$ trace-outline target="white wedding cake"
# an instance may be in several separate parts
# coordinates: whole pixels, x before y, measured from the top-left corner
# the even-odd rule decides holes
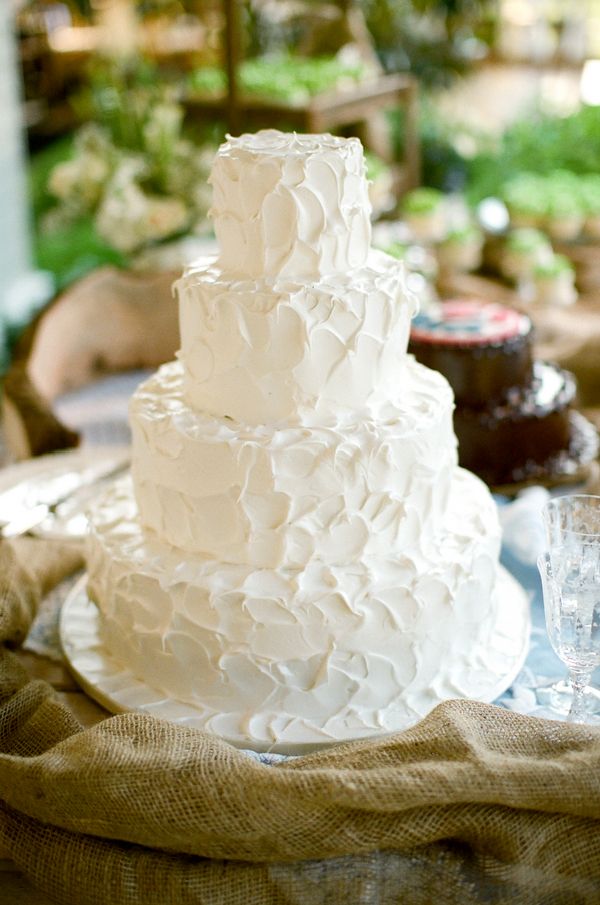
[[[491,698],[516,665],[514,641],[528,631],[525,616],[507,629],[502,619],[500,588],[511,588],[498,563],[500,532],[494,503],[483,483],[457,466],[452,393],[444,377],[416,363],[405,351],[416,302],[406,290],[401,263],[370,248],[370,213],[361,142],[327,135],[295,135],[270,130],[228,139],[216,156],[212,172],[214,226],[221,254],[190,267],[176,284],[181,330],[180,360],[163,366],[135,392],[130,409],[133,448],[131,478],[108,493],[92,514],[89,547],[89,595],[99,608],[103,643],[117,662],[161,695],[191,707],[196,724],[242,746],[286,751],[392,731],[412,724],[443,699],[457,697]]]

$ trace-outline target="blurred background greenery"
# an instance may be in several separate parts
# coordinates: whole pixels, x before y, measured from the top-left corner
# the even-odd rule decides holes
[[[592,0],[340,0],[336,3],[262,0],[142,0],[13,0],[12,17],[22,87],[33,239],[33,265],[50,275],[55,292],[103,263],[129,267],[140,252],[185,236],[209,234],[207,176],[211,156],[227,129],[228,66],[223,49],[237,41],[234,72],[236,96],[279,109],[279,121],[271,109],[265,125],[287,126],[285,110],[295,111],[327,93],[361,91],[390,74],[408,74],[419,88],[419,116],[415,123],[402,105],[386,112],[384,121],[392,159],[399,159],[406,147],[408,130],[415,130],[420,152],[420,182],[447,192],[461,192],[472,206],[488,196],[502,196],[505,187],[517,174],[567,172],[582,176],[600,171],[600,96],[600,75],[590,77],[589,63],[600,54],[600,1]],[[369,150],[370,177],[384,178],[387,165],[376,142]],[[394,217],[402,200],[397,192],[393,203],[382,203],[381,216]],[[28,320],[40,299],[23,306],[21,322]],[[233,9],[239,27],[231,32]],[[587,65],[587,95],[583,90]]]

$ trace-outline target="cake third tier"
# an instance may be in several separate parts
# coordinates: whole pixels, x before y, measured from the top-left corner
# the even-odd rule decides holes
[[[414,535],[431,537],[440,530],[457,459],[456,441],[452,428],[452,393],[444,377],[405,357],[400,390],[367,418],[340,414],[319,425],[250,426],[192,411],[182,397],[182,375],[179,363],[166,364],[137,390],[131,402],[132,466],[135,494],[142,524],[184,552],[211,556],[222,562],[251,563],[258,567],[302,567],[316,555],[325,563],[349,563],[365,555],[387,555],[390,550],[402,550]]]

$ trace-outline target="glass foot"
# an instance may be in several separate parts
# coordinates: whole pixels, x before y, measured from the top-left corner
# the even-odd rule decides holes
[[[572,699],[572,688],[568,678],[545,686],[536,687],[536,697],[539,704],[565,716],[569,713]],[[585,690],[585,710],[587,714],[600,714],[600,689],[589,684]]]

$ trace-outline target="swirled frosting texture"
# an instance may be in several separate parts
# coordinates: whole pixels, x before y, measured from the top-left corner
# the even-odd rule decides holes
[[[405,290],[403,264],[380,252],[372,252],[368,264],[353,273],[308,284],[290,280],[235,280],[210,259],[190,267],[174,287],[179,300],[181,347],[179,357],[184,367],[185,397],[194,409],[249,424],[305,420],[308,412],[313,421],[323,414],[341,409],[362,409],[379,397],[397,395],[402,379],[403,361],[408,342],[410,321],[416,310],[416,298]]]
[[[219,264],[228,273],[249,277],[290,276],[299,279],[317,279],[322,275],[339,274],[360,267],[366,262],[371,240],[370,207],[362,147],[358,139],[345,139],[328,135],[310,135],[265,130],[230,138],[218,150],[210,176],[213,192],[211,214],[220,250]]]
[[[187,556],[141,528],[128,481],[110,491],[93,513],[89,545],[89,591],[101,610],[104,640],[115,658],[155,689],[200,708],[203,726],[219,735],[261,748],[341,740],[390,731],[420,718],[440,701],[452,697],[477,697],[491,675],[501,675],[503,666],[490,643],[498,610],[496,587],[499,534],[495,508],[487,489],[471,474],[455,468],[443,530],[436,535],[418,530],[390,555],[357,557],[350,565],[327,565],[317,555],[302,569],[263,569],[250,564],[223,564],[209,557]]]
[[[396,396],[365,417],[341,413],[318,425],[241,426],[230,419],[219,419],[193,412],[182,398],[182,370],[178,363],[165,365],[134,393],[130,409],[133,448],[132,473],[141,522],[166,541],[187,552],[205,554],[222,561],[271,568],[303,566],[316,555],[329,564],[351,563],[365,555],[385,555],[388,550],[402,550],[414,535],[438,532],[443,522],[456,456],[456,442],[452,427],[452,391],[443,377],[406,357]]]
[[[135,393],[131,408],[133,479],[110,491],[91,515],[88,562],[90,593],[99,606],[105,644],[121,664],[168,697],[194,705],[201,712],[200,726],[255,748],[294,747],[388,732],[415,721],[448,697],[474,697],[506,668],[507,655],[497,643],[499,526],[492,497],[479,479],[457,467],[451,393],[444,379],[406,357],[409,322],[416,306],[405,290],[401,265],[381,253],[370,253],[369,205],[360,143],[328,136],[291,136],[271,131],[229,140],[219,151],[213,170],[213,213],[221,257],[189,269],[178,283],[182,339],[180,361],[163,367]]]

